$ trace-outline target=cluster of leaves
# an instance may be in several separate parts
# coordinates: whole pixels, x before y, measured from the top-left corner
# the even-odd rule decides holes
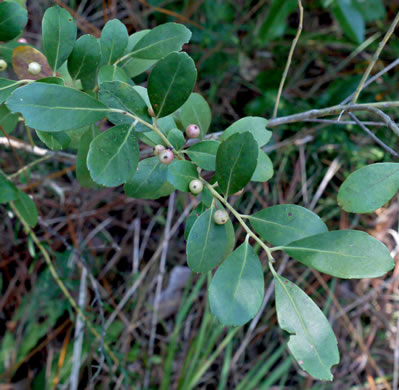
[[[252,239],[266,251],[270,270],[274,276],[277,315],[280,327],[291,334],[288,345],[291,352],[302,368],[317,379],[332,380],[331,367],[339,361],[336,337],[322,311],[298,286],[276,273],[273,267],[273,251],[280,250],[307,266],[339,278],[360,278],[379,277],[394,267],[394,263],[387,248],[376,239],[363,232],[351,230],[330,232],[318,216],[305,208],[295,205],[273,206],[251,215],[241,215],[228,203],[228,197],[242,190],[250,181],[265,182],[273,176],[272,162],[262,148],[271,139],[271,132],[266,129],[267,120],[259,117],[246,117],[234,123],[215,141],[204,138],[211,124],[211,110],[203,97],[193,91],[197,76],[194,61],[180,49],[191,38],[191,32],[181,24],[168,23],[129,35],[125,26],[118,19],[107,22],[99,39],[86,34],[77,39],[77,27],[71,15],[58,6],[47,9],[42,24],[44,53],[15,41],[26,22],[26,14],[18,3],[7,1],[0,4],[0,14],[7,23],[0,25],[0,40],[9,41],[3,46],[13,51],[10,60],[19,80],[0,78],[0,123],[6,132],[12,131],[21,114],[24,121],[48,147],[55,150],[65,148],[77,149],[77,178],[83,187],[115,187],[123,184],[127,197],[156,199],[176,191],[189,192],[192,181],[197,180],[203,184],[203,190],[197,195],[199,204],[186,222],[187,261],[192,271],[206,273],[217,268],[209,288],[209,300],[212,313],[225,325],[244,325],[258,313],[264,297],[264,271]],[[37,221],[37,212],[33,201],[4,175],[0,173],[0,203],[12,202],[26,223],[33,227]],[[160,145],[173,153],[174,159],[165,164],[156,156],[140,159],[139,142],[152,147]],[[218,221],[214,215],[221,210],[228,210],[247,232],[246,240],[236,247],[233,222],[229,219]],[[194,124],[200,128],[199,142],[187,144],[183,129]],[[134,84],[134,78],[150,70],[146,87]],[[113,126],[102,133],[97,124],[106,118]],[[41,65],[37,75],[29,71],[32,61]],[[16,17],[15,6],[25,15],[23,19]]]

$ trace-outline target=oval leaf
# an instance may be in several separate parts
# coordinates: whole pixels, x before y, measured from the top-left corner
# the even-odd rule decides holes
[[[136,171],[140,155],[139,150],[138,142],[133,130],[133,125],[120,125],[114,127],[99,135],[91,142],[87,158],[87,163],[92,179],[97,183],[109,187],[117,186],[126,182],[129,178],[133,176]]]
[[[275,246],[285,245],[293,241],[328,231],[327,227],[321,219],[316,214],[305,208],[297,205],[285,204],[270,207],[262,210],[249,217],[250,222],[252,227],[260,236],[264,240]]]
[[[106,113],[106,106],[88,95],[74,89],[53,84],[41,83],[33,83],[17,89],[8,99],[6,103],[9,109],[13,112],[20,112],[24,117],[26,124],[34,129],[51,132],[61,131],[79,128],[92,124],[103,118]]]
[[[151,157],[140,161],[137,171],[132,178],[128,180],[124,187],[126,195],[133,198],[148,199],[157,199],[163,196],[166,196],[173,192],[174,188],[167,180],[167,176],[168,166],[159,162],[158,157]]]
[[[11,40],[16,37],[22,32],[26,25],[28,20],[28,14],[26,10],[22,6],[15,2],[8,1],[0,2],[0,41],[7,41]]]
[[[133,86],[134,84],[132,81],[127,75],[124,70],[116,65],[105,65],[100,68],[98,75],[98,84],[100,85],[105,82],[118,81],[120,81]]]
[[[191,31],[181,24],[173,23],[166,23],[154,28],[138,41],[130,55],[137,58],[154,60],[162,58],[174,51],[180,51],[183,45],[189,41],[191,37]]]
[[[38,212],[34,202],[25,192],[19,190],[18,198],[14,201],[14,205],[23,219],[29,226],[33,228],[37,224],[38,220]]]
[[[116,60],[122,56],[128,43],[128,34],[126,26],[122,22],[117,19],[114,19],[107,22],[104,27],[102,31],[100,40],[102,56],[102,62],[105,64],[113,64]]]
[[[312,300],[297,286],[288,280],[274,273],[276,305],[276,308],[279,326],[284,330],[291,334],[289,339],[288,346],[292,354],[302,368],[315,378],[321,380],[332,380],[331,367],[339,362],[339,352],[337,346],[337,341],[329,323],[323,313]]]
[[[6,133],[6,134],[10,134],[13,130],[14,131],[17,125],[19,116],[18,114],[14,114],[9,111],[5,104],[0,104],[0,125]],[[4,136],[3,132],[0,132],[0,137]]]
[[[0,204],[2,203],[6,203],[17,199],[19,195],[19,191],[15,185],[11,182],[7,180],[7,179],[4,175],[0,173]]]
[[[260,182],[265,182],[267,181],[273,176],[274,172],[273,166],[272,162],[266,153],[261,149],[259,151],[256,169],[251,179],[251,181]]]
[[[224,325],[242,326],[256,315],[262,304],[264,296],[264,279],[262,267],[258,257],[252,247],[246,241],[230,254],[216,272],[209,287],[209,298],[211,311],[219,320]]]
[[[338,203],[345,211],[359,213],[370,213],[381,207],[389,201],[399,190],[399,163],[376,163],[362,168],[350,174],[341,186],[338,195]]]
[[[43,78],[52,76],[52,72],[46,57],[39,51],[29,46],[19,46],[14,49],[12,56],[12,63],[13,69],[19,79],[25,79],[38,80]],[[28,67],[31,62],[38,62],[41,66],[41,71],[38,75],[33,75],[28,72]]]
[[[226,230],[224,225],[219,225],[214,222],[213,217],[215,210],[214,206],[203,213],[195,222],[190,231],[187,242],[186,250],[188,266],[195,272],[208,272],[217,266],[222,260],[225,254],[226,242]]]
[[[186,152],[192,161],[201,168],[207,170],[214,171],[216,168],[216,156],[220,143],[216,141],[212,140],[206,140],[195,144],[189,148]]]
[[[178,53],[174,52],[158,62],[154,67],[149,77],[148,84],[148,93],[151,104],[157,117],[163,117],[174,112],[183,105],[190,95],[195,84],[197,73],[193,60],[185,53]]]
[[[266,129],[267,120],[261,117],[246,117],[237,121],[227,128],[222,134],[219,138],[219,141],[223,141],[233,135],[237,133],[250,132],[258,143],[259,147],[261,147],[268,143],[271,137],[272,132]]]
[[[222,142],[217,152],[216,161],[216,178],[220,188],[226,195],[230,195],[242,189],[250,180],[256,168],[259,149],[258,145],[251,133],[247,132],[235,134]]]
[[[67,60],[73,49],[77,34],[77,28],[72,16],[67,10],[58,6],[54,6],[45,11],[42,21],[42,31],[43,49],[49,64],[54,72]]]
[[[394,267],[394,262],[388,250],[385,245],[373,237],[362,231],[348,230],[335,231],[314,235],[291,243],[281,248],[293,258],[308,266],[316,269],[321,272],[337,277],[350,279],[355,278],[369,278],[378,277],[383,275]]]
[[[174,149],[179,150],[182,148],[186,141],[182,131],[178,129],[172,129],[168,132],[168,136],[167,137],[169,141],[172,145]]]
[[[365,22],[363,16],[355,6],[352,0],[337,0],[333,2],[333,8],[332,6],[333,13],[339,24],[344,32],[350,39],[359,44],[364,41],[365,29]]]
[[[11,94],[13,91],[21,85],[21,82],[13,80],[9,80],[4,78],[0,78],[0,104],[4,102]]]
[[[198,172],[194,164],[190,162],[181,160],[175,160],[170,164],[167,175],[167,180],[177,189],[184,192],[189,192],[189,183],[193,180],[198,178]]]

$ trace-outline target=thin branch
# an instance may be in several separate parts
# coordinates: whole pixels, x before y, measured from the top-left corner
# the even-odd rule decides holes
[[[273,117],[274,119],[277,115],[278,108],[281,97],[285,82],[291,63],[295,48],[301,34],[303,26],[303,7],[301,1],[302,0],[298,0],[299,18],[299,22],[297,32],[295,37],[292,42],[290,50],[285,68],[283,74],[280,84],[273,112]]]
[[[399,158],[399,154],[387,145],[381,140],[356,117],[353,113],[349,113],[349,116],[355,121],[358,126],[362,128],[362,130],[366,132],[375,142],[388,152],[394,156],[394,157]]]
[[[384,47],[390,38],[394,31],[399,21],[399,11],[387,32],[382,40],[379,44],[378,48],[374,54],[370,63],[363,75],[361,80],[356,90],[352,99],[352,103],[355,104],[364,86],[364,85],[377,61]]]

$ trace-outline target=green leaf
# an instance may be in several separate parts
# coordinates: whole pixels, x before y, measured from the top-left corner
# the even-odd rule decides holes
[[[99,100],[110,108],[116,108],[130,113],[151,124],[151,118],[148,113],[147,106],[145,102],[135,88],[121,81],[114,81],[110,82],[105,82],[100,85]],[[107,117],[113,124],[130,124],[136,121],[133,118],[119,113],[108,113]],[[150,128],[138,122],[135,127],[135,131],[150,131]]]
[[[105,65],[100,68],[98,76],[98,83],[101,87],[101,83],[115,81],[120,81],[133,86],[134,84],[130,78],[127,75],[123,69],[116,65]]]
[[[11,94],[13,91],[21,85],[21,82],[12,80],[9,80],[4,78],[0,78],[0,104],[4,102]]]
[[[19,213],[23,219],[29,226],[33,228],[37,224],[38,218],[38,212],[34,202],[25,192],[19,191],[18,198],[14,201],[14,205]]]
[[[274,273],[276,305],[277,315],[279,326],[290,334],[288,346],[292,354],[299,364],[299,366],[315,378],[321,380],[332,380],[331,367],[339,362],[339,352],[337,346],[337,341],[329,323],[323,313],[312,300],[297,286],[288,280]]]
[[[201,131],[201,140],[205,136],[208,131],[211,121],[211,110],[208,104],[204,98],[200,94],[196,93],[192,93],[187,100],[183,105],[180,110],[180,119],[183,127],[186,128],[189,124],[194,124],[198,125]]]
[[[174,129],[170,130],[167,137],[169,141],[173,146],[176,150],[180,150],[182,148],[186,141],[184,136],[181,130],[177,129]]]
[[[77,27],[70,13],[63,8],[57,6],[53,6],[45,11],[42,21],[42,31],[43,49],[51,68],[54,72],[66,61],[73,50],[77,34]]]
[[[254,317],[260,309],[264,296],[264,279],[262,267],[258,257],[253,249],[246,240],[243,244],[238,247],[222,264],[215,273],[209,288],[209,299],[211,312],[216,316],[223,325],[229,325],[240,326],[244,324]]]
[[[378,277],[383,275],[394,267],[394,262],[388,250],[385,245],[373,237],[362,231],[348,230],[342,230],[318,234],[292,242],[282,247],[282,250],[295,259],[310,267],[314,268],[321,272],[337,277],[350,279],[355,278],[369,278]]]
[[[102,62],[105,64],[113,64],[116,60],[122,56],[128,43],[128,33],[125,25],[117,19],[114,19],[107,22],[104,27],[102,31],[100,40],[102,55]]]
[[[189,183],[193,180],[198,178],[198,172],[194,164],[188,161],[180,160],[174,160],[169,166],[167,177],[168,182],[170,183],[177,189],[184,192],[189,192]]]
[[[189,234],[189,233],[193,225],[200,215],[205,211],[207,207],[201,202],[190,214],[186,221],[185,227],[184,236],[187,241]]]
[[[28,14],[25,8],[18,4],[14,2],[8,1],[4,1],[0,3],[0,41],[9,41],[18,36],[22,32],[26,25],[28,20]]]
[[[365,22],[362,15],[355,6],[354,1],[352,0],[336,0],[333,4],[332,10],[335,17],[346,35],[352,40],[358,44],[363,43],[365,36]]]
[[[287,24],[286,20],[291,13],[294,12],[297,7],[297,0],[273,0],[265,19],[260,28],[258,36],[262,47],[266,46],[266,44],[274,39],[283,35]]]
[[[94,36],[87,34],[80,37],[76,42],[72,52],[68,59],[67,67],[70,74],[73,79],[80,79],[85,90],[94,88],[97,72],[101,59],[101,49],[98,41]]]
[[[81,186],[87,188],[96,188],[100,186],[92,180],[90,173],[87,166],[87,157],[89,150],[90,144],[95,138],[101,134],[101,133],[98,127],[94,125],[91,125],[82,136],[80,140],[77,156],[76,176]]]
[[[186,153],[194,163],[203,169],[212,171],[216,170],[216,156],[220,143],[216,141],[212,140],[206,140],[195,144],[188,149]]]
[[[359,213],[370,213],[381,207],[394,197],[393,196],[399,191],[399,163],[378,163],[366,166],[350,174],[341,186],[338,193],[338,203],[345,211]]]
[[[134,47],[133,51],[131,52],[131,56],[138,58],[155,60],[160,59],[175,51],[180,51],[183,45],[189,41],[191,37],[191,32],[184,25],[175,23],[166,23],[152,29],[152,30],[143,36]]]
[[[12,114],[8,109],[5,104],[0,104],[0,126],[5,130],[6,134],[10,134],[16,128],[18,121],[19,115],[17,114]],[[0,132],[0,137],[2,137],[4,133]]]
[[[39,83],[33,83],[17,89],[8,99],[6,103],[11,112],[20,112],[24,117],[26,124],[34,129],[51,132],[56,132],[79,128],[92,124],[103,118],[106,113],[106,106],[88,95],[74,89],[53,84]]]
[[[19,191],[15,185],[12,182],[8,181],[4,175],[0,173],[0,204],[2,203],[6,203],[17,199],[19,195]]]
[[[108,187],[112,187],[120,185],[126,182],[129,178],[133,176],[137,168],[140,155],[138,143],[137,139],[133,131],[133,126],[124,124],[113,127],[98,136],[91,142],[87,159],[87,163],[92,179],[97,183]]]
[[[269,207],[258,212],[248,218],[253,228],[260,236],[264,240],[271,243],[274,246],[286,245],[293,241],[328,231],[327,227],[321,219],[316,214],[305,208],[297,205],[287,204]]]
[[[190,231],[187,242],[186,251],[188,264],[192,271],[197,272],[208,272],[217,266],[222,260],[224,256],[227,241],[226,234],[226,230],[224,225],[219,225],[214,222],[213,217],[215,210],[214,206],[203,213],[195,222]]]
[[[118,64],[123,68],[127,75],[132,78],[137,76],[145,71],[155,64],[158,60],[151,60],[138,58],[129,56]],[[127,55],[132,52],[133,52],[135,47],[140,40],[152,30],[146,29],[145,30],[141,30],[129,36],[128,45],[126,49],[124,54]]]
[[[256,169],[251,179],[251,181],[260,182],[265,182],[269,180],[273,175],[274,173],[273,166],[272,162],[266,153],[261,149],[259,151]]]
[[[366,23],[367,22],[371,22],[382,19],[385,19],[386,13],[384,2],[381,0],[354,0],[354,6],[362,15]]]
[[[151,104],[157,117],[163,117],[174,112],[183,105],[190,95],[195,84],[197,73],[193,60],[185,53],[178,53],[174,52],[161,60],[155,65],[149,77],[148,84],[148,93]]]
[[[54,133],[44,132],[37,130],[36,129],[36,133],[40,140],[49,148],[53,150],[61,150],[66,148],[69,144],[71,140],[71,139],[66,132],[58,132]]]
[[[216,159],[216,178],[220,188],[226,195],[230,195],[242,189],[250,180],[254,172],[256,167],[259,148],[257,143],[250,132],[235,134],[223,141],[218,149]]]
[[[124,188],[126,195],[133,198],[148,199],[157,199],[163,196],[166,196],[173,192],[174,188],[167,180],[168,166],[159,162],[158,157],[151,157],[140,161],[137,171],[127,182]]]
[[[222,142],[231,136],[237,133],[250,132],[258,143],[259,147],[261,147],[268,143],[271,137],[272,132],[266,129],[267,121],[266,119],[259,117],[246,117],[237,121],[227,128],[218,139]]]

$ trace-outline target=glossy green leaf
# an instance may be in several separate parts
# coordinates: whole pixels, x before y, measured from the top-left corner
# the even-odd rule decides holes
[[[274,172],[273,166],[272,162],[266,153],[261,149],[259,151],[256,169],[251,179],[251,181],[260,182],[265,182],[267,181],[273,176]]]
[[[58,6],[53,6],[45,11],[42,21],[42,31],[43,49],[48,61],[48,63],[54,72],[66,61],[73,50],[77,34],[77,28],[72,16],[67,10]]]
[[[9,80],[4,78],[0,78],[0,104],[4,102],[11,94],[13,91],[21,85],[21,82],[13,80]]]
[[[288,346],[292,354],[299,364],[299,366],[313,377],[320,380],[332,380],[331,367],[339,362],[339,354],[336,338],[326,317],[309,296],[297,286],[290,281],[274,273],[276,305],[277,315],[279,326],[290,334]]]
[[[16,128],[18,121],[19,116],[18,114],[14,114],[9,111],[5,104],[0,104],[0,125],[7,134],[10,134]],[[0,137],[4,136],[3,132],[0,132]]]
[[[69,73],[73,79],[80,79],[85,90],[94,88],[98,69],[101,59],[101,49],[98,41],[94,36],[87,34],[80,37],[75,44],[72,52],[68,59],[68,63],[67,64]]]
[[[175,51],[180,51],[183,45],[189,41],[191,37],[191,31],[187,29],[184,25],[175,23],[165,23],[154,28],[142,37],[134,47],[134,48],[130,55],[137,58],[155,60],[160,59]]]
[[[119,65],[121,66],[129,77],[133,78],[147,70],[157,62],[157,60],[151,60],[138,58],[131,56],[127,56]],[[135,47],[140,40],[152,30],[146,29],[145,30],[141,30],[129,36],[128,45],[126,49],[124,54],[127,55],[132,52],[133,52]]]
[[[2,203],[6,203],[17,199],[19,195],[19,192],[17,188],[12,182],[8,181],[4,175],[0,173],[0,204]]]
[[[197,207],[193,209],[193,210],[185,221],[185,226],[184,237],[187,241],[188,236],[193,225],[198,218],[207,208],[203,202],[199,203]]]
[[[214,171],[216,168],[216,156],[220,143],[216,141],[212,140],[206,140],[195,144],[187,150],[187,154],[193,162],[201,168],[207,170]]]
[[[101,88],[101,84],[105,82],[118,81],[120,81],[133,86],[134,84],[130,78],[127,75],[123,69],[116,65],[105,65],[100,68],[98,75],[98,83]]]
[[[352,40],[358,44],[363,43],[365,36],[365,22],[363,17],[359,10],[355,7],[354,0],[335,0],[332,7],[333,13],[344,33]]]
[[[199,126],[201,131],[201,139],[205,136],[208,131],[211,121],[211,110],[207,102],[200,94],[196,93],[192,93],[187,100],[183,105],[180,110],[180,118],[182,125],[184,129],[191,124],[195,124]]]
[[[102,62],[105,64],[113,64],[116,60],[122,56],[128,43],[128,33],[126,27],[122,22],[117,19],[114,19],[107,22],[104,27],[102,31],[100,41],[102,56]]]
[[[258,143],[259,147],[261,147],[268,143],[271,137],[272,132],[266,129],[267,121],[266,119],[259,117],[246,117],[237,121],[227,128],[222,134],[219,138],[219,141],[224,141],[232,135],[237,133],[250,132]]]
[[[111,82],[105,82],[100,85],[99,100],[109,107],[119,109],[130,113],[151,124],[151,118],[148,113],[147,105],[135,88],[121,81],[113,81]],[[114,113],[108,113],[107,117],[113,124],[131,124],[136,120],[124,114]],[[141,123],[137,123],[135,129],[137,131],[148,131],[151,129]]]
[[[186,141],[182,131],[178,129],[173,129],[169,131],[167,137],[169,141],[173,146],[176,150],[180,150],[182,148]]]
[[[338,203],[345,211],[359,213],[370,213],[381,207],[394,197],[399,189],[399,163],[378,163],[366,166],[350,174],[341,186],[338,193]]]
[[[294,12],[297,7],[297,0],[273,0],[270,6],[267,14],[265,19],[261,25],[258,36],[262,47],[274,39],[283,35],[286,28],[287,23],[286,21],[289,15]]]
[[[216,178],[220,188],[225,195],[230,195],[242,189],[250,180],[256,168],[259,149],[258,145],[251,133],[247,132],[243,133],[238,133],[233,135],[222,142],[218,149],[216,159]]]
[[[52,133],[48,132],[44,132],[37,130],[36,129],[36,133],[39,138],[46,146],[52,150],[61,150],[66,148],[69,144],[71,140],[71,139],[66,132],[56,132]]]
[[[264,279],[262,267],[258,257],[252,248],[246,240],[225,260],[215,273],[209,288],[209,299],[211,312],[216,316],[223,325],[229,325],[240,326],[244,324],[254,317],[260,309],[264,296]]]
[[[174,160],[169,166],[167,176],[167,180],[177,189],[184,192],[189,192],[189,183],[193,180],[198,178],[198,172],[194,164],[188,161],[180,160]]]
[[[190,231],[187,241],[186,251],[187,255],[187,261],[190,268],[195,272],[208,272],[217,266],[223,259],[225,252],[227,240],[225,226],[216,224],[213,219],[213,215],[216,210],[213,205],[212,207],[204,212],[195,222]]]
[[[126,195],[133,198],[148,199],[157,199],[161,197],[166,196],[173,192],[174,188],[167,180],[168,166],[159,162],[158,157],[151,157],[140,161],[137,171],[127,182],[124,188]]]
[[[0,41],[9,41],[18,36],[22,32],[26,25],[28,20],[28,14],[25,8],[15,2],[9,1],[4,1],[0,3]]]
[[[321,272],[337,277],[350,279],[355,278],[369,278],[378,277],[383,275],[394,267],[394,262],[389,251],[384,244],[373,237],[362,231],[348,230],[342,230],[318,234],[292,242],[282,247],[282,250],[295,259],[310,267],[314,268]]]
[[[19,191],[18,198],[14,201],[14,205],[19,213],[23,219],[29,226],[33,228],[37,224],[38,220],[38,212],[36,206],[34,202],[25,192]]]
[[[174,52],[161,60],[155,65],[149,77],[148,84],[148,93],[151,104],[157,117],[163,117],[174,112],[183,105],[190,95],[195,84],[197,73],[193,60],[185,53],[178,53]]]
[[[97,183],[108,187],[112,187],[120,185],[126,182],[136,172],[140,155],[138,143],[137,139],[134,133],[132,125],[123,124],[111,128],[99,135],[91,142],[87,158],[87,163],[92,179]]]
[[[296,205],[286,204],[269,207],[258,212],[248,217],[251,225],[261,238],[275,246],[285,245],[293,241],[328,231],[327,227],[321,219],[315,214],[306,208]]]
[[[92,180],[87,164],[87,157],[89,152],[89,148],[91,143],[95,138],[101,134],[101,133],[98,127],[94,125],[91,125],[82,136],[80,140],[77,156],[76,172],[76,176],[81,186],[87,188],[96,188],[100,186]]]
[[[24,117],[26,124],[34,129],[51,132],[62,131],[79,128],[92,124],[103,118],[106,113],[106,106],[88,95],[84,93],[74,89],[53,84],[39,83],[33,83],[17,89],[7,100],[6,104],[11,112],[20,112]]]

